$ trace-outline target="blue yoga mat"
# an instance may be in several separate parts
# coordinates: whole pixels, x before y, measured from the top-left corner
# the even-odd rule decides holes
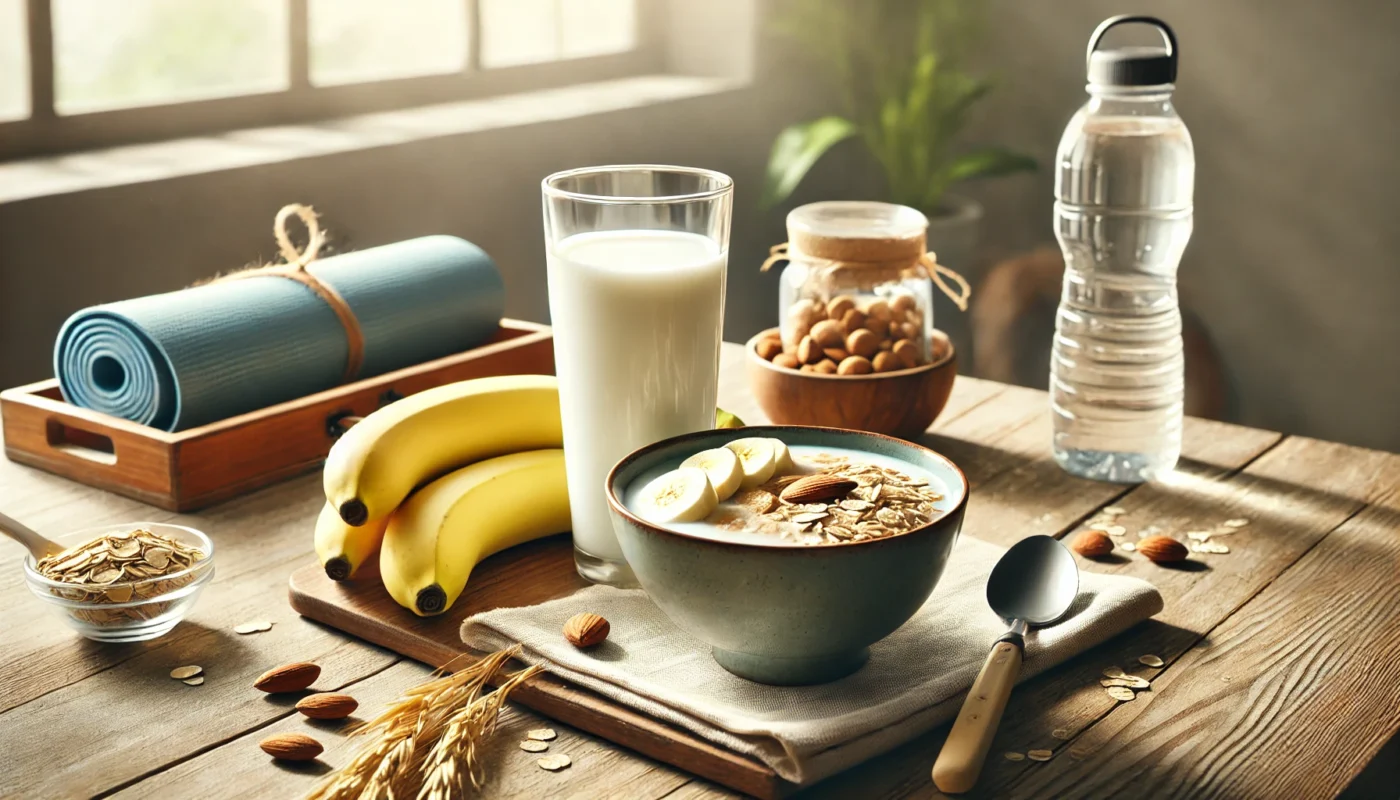
[[[270,276],[206,284],[184,290],[92,307],[72,315],[61,329],[55,347],[55,369],[66,401],[168,431],[187,429],[341,385],[348,356],[347,336],[333,309],[309,287],[287,278]],[[498,327],[504,304],[504,282],[490,257],[477,246],[452,236],[430,236],[317,260],[306,269],[341,295],[361,325],[365,353],[357,378],[369,377],[469,349],[486,341]]]

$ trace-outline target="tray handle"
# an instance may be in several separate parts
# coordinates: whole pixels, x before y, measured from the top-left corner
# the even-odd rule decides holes
[[[116,443],[112,437],[80,426],[77,420],[71,417],[48,416],[45,423],[45,438],[50,449],[87,462],[107,466],[114,466],[120,461]]]

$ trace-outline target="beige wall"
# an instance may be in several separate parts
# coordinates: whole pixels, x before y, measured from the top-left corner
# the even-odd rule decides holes
[[[1183,294],[1214,335],[1236,387],[1241,419],[1249,424],[1400,450],[1400,227],[1393,219],[1400,195],[1400,162],[1395,143],[1400,52],[1393,45],[1400,8],[1390,2],[1282,0],[1144,0],[1137,9],[1163,14],[1177,27],[1184,50],[1177,105],[1195,135],[1198,158],[1196,230],[1181,273]],[[727,315],[727,338],[741,339],[773,319],[775,276],[757,276],[756,267],[768,245],[783,238],[781,214],[760,214],[755,206],[771,136],[785,124],[807,116],[815,104],[800,67],[790,66],[747,90],[602,115],[117,188],[0,204],[0,386],[48,376],[52,338],[65,315],[85,305],[178,288],[213,272],[274,255],[267,229],[272,211],[288,201],[310,202],[322,211],[343,249],[445,231],[476,241],[494,255],[507,274],[509,314],[547,319],[537,180],[554,169],[591,163],[657,161],[711,167],[735,176],[737,189]],[[983,56],[1005,83],[977,119],[977,138],[1016,145],[1050,164],[1062,125],[1083,97],[1082,48],[1095,23],[1122,7],[1106,0],[999,0]],[[970,188],[988,206],[983,249],[987,259],[1050,240],[1051,173],[1040,173]],[[871,195],[873,181],[849,150],[820,167],[796,200]]]

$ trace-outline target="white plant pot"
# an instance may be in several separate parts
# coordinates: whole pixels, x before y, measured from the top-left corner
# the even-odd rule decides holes
[[[950,194],[945,195],[938,210],[925,210],[929,223],[927,238],[928,249],[936,254],[938,262],[958,272],[975,287],[977,279],[973,269],[977,245],[979,225],[983,214],[983,207],[974,200]],[[935,288],[934,325],[949,335],[965,364],[970,364],[970,328],[966,312],[959,311],[952,301]]]

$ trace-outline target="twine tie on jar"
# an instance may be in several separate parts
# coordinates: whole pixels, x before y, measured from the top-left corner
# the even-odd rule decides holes
[[[303,204],[289,204],[280,209],[275,218],[273,233],[279,248],[279,253],[285,263],[264,265],[245,269],[215,278],[212,283],[263,277],[281,277],[295,281],[307,287],[329,306],[345,330],[347,345],[347,361],[341,382],[349,383],[358,375],[364,360],[364,336],[358,320],[346,301],[335,288],[317,278],[307,267],[316,259],[326,240],[313,208]],[[308,230],[308,242],[304,249],[298,250],[288,235],[287,223],[293,216],[297,217]]]
[[[970,286],[964,277],[954,270],[937,262],[935,253],[928,250],[914,260],[905,259],[870,261],[819,258],[804,255],[804,259],[820,276],[848,268],[877,271],[888,271],[900,278],[917,277],[917,266],[924,266],[932,280],[947,297],[962,311],[966,311],[971,292]],[[771,247],[769,255],[760,267],[760,272],[766,272],[776,263],[789,260],[789,242],[784,242]],[[945,276],[958,286],[957,292],[944,280]]]

